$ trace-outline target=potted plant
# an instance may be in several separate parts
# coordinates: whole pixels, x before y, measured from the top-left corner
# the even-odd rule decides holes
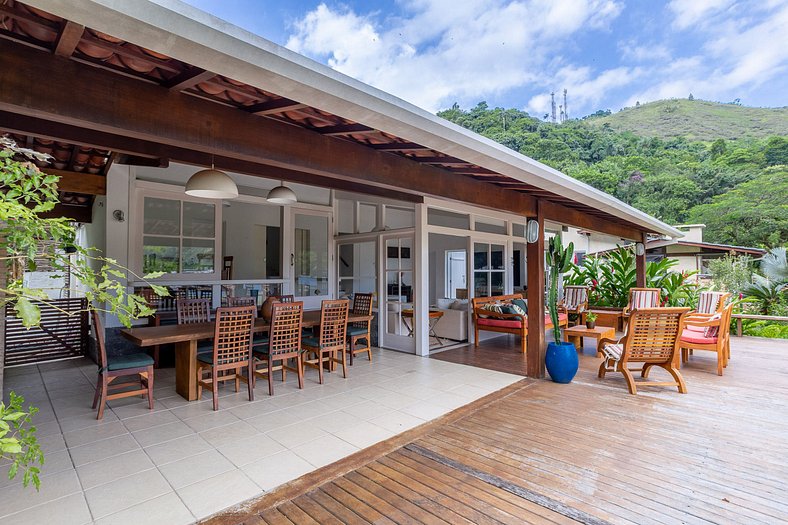
[[[597,319],[597,314],[594,313],[590,311],[586,313],[585,318],[585,322],[587,329],[591,329],[595,328],[595,324]]]
[[[558,315],[558,277],[568,271],[571,266],[574,249],[573,243],[564,249],[560,237],[556,236],[549,240],[546,259],[550,272],[550,278],[548,298],[548,307],[553,326],[554,341],[548,344],[545,361],[546,368],[553,381],[560,383],[570,383],[577,371],[579,363],[576,349],[572,343],[562,341]]]

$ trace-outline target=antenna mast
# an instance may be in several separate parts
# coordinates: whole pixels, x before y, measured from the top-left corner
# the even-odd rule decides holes
[[[552,122],[556,124],[557,117],[556,112],[555,93],[551,91],[551,114]]]
[[[568,119],[567,98],[567,90],[566,87],[563,91],[563,107],[564,121]]]

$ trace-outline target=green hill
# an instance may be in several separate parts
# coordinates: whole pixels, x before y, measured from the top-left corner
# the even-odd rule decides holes
[[[590,124],[596,126],[607,125],[615,131],[628,131],[640,136],[666,138],[681,137],[691,140],[709,142],[719,138],[731,140],[743,138],[759,138],[788,135],[788,107],[776,108],[760,108],[696,100],[672,99],[653,102],[623,109],[619,112],[603,116],[591,116],[585,120]]]

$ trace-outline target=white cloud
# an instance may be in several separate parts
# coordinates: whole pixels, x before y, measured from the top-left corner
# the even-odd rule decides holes
[[[694,55],[648,67],[647,76],[657,79],[652,85],[632,95],[626,100],[625,105],[632,105],[637,99],[641,102],[672,97],[686,97],[690,92],[697,98],[727,101],[738,97],[747,101],[747,95],[767,82],[784,81],[788,63],[788,46],[785,42],[788,31],[788,2],[758,2],[733,4],[709,1],[696,2],[702,7],[696,7],[692,14],[708,13],[713,9],[718,10],[714,24],[700,24],[695,28],[696,36],[700,37],[703,43],[700,49],[693,49]],[[724,7],[729,7],[725,12],[718,12]]]
[[[408,16],[386,20],[385,28],[373,15],[362,16],[349,9],[332,9],[323,3],[296,23],[286,47],[325,61],[337,70],[387,91],[433,112],[457,100],[463,102],[475,101],[538,81],[544,77],[552,55],[562,42],[578,32],[594,28],[605,28],[622,11],[620,2],[609,0],[569,0],[562,2],[547,0],[466,0],[410,0],[402,5]]]
[[[707,18],[719,11],[728,8],[733,2],[733,0],[672,0],[667,7],[675,14],[674,25],[680,29],[685,29],[698,24],[703,24]]]

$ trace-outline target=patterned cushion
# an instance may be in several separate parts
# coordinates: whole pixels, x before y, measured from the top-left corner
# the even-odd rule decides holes
[[[568,287],[565,289],[564,306],[570,310],[576,310],[578,306],[586,302],[587,298],[587,289],[584,287]]]
[[[636,291],[632,293],[629,309],[632,310],[646,308],[654,308],[659,306],[659,293],[650,291]]]
[[[697,312],[709,314],[716,312],[719,306],[719,302],[723,294],[722,292],[701,292],[699,296]]]
[[[612,359],[616,361],[620,360],[623,352],[623,344],[606,344],[602,349],[603,356],[607,359]]]
[[[691,331],[686,329],[682,331],[681,338],[682,342],[698,344],[707,344],[712,345],[717,343],[717,337],[706,337],[703,333]]]
[[[150,366],[154,364],[153,358],[144,353],[137,353],[133,354],[109,357],[108,358],[108,363],[107,370],[114,371]]]
[[[526,315],[528,310],[527,303],[524,299],[512,299],[512,304],[518,307],[523,311],[523,315]]]
[[[719,326],[709,326],[705,328],[704,337],[709,338],[716,338],[719,333]],[[709,321],[719,321],[721,318],[721,313],[717,313],[710,318]]]

